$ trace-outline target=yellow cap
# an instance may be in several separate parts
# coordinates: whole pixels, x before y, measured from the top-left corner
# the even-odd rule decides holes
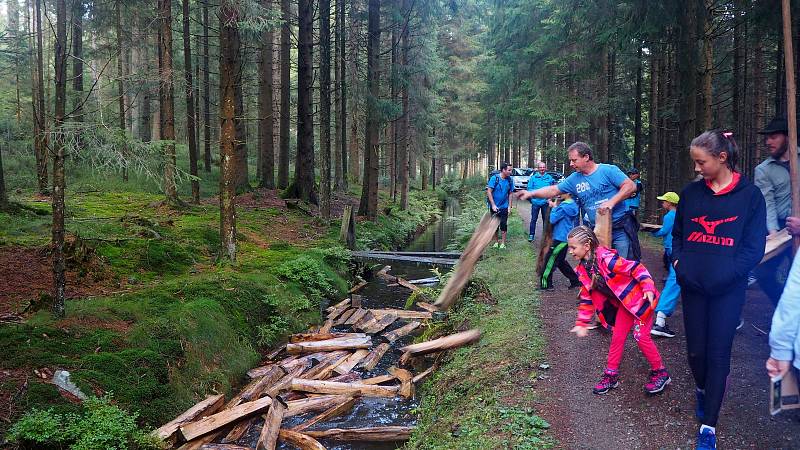
[[[658,200],[662,200],[667,201],[674,204],[678,204],[679,202],[679,195],[676,193],[671,191],[657,197]]]

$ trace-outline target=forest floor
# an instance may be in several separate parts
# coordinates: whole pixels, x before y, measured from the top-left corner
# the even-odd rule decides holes
[[[622,376],[620,387],[603,396],[592,394],[592,387],[604,370],[611,334],[597,329],[581,340],[569,333],[575,319],[576,291],[567,290],[568,280],[557,272],[554,291],[539,293],[541,321],[546,340],[545,352],[550,366],[547,377],[536,383],[537,411],[552,424],[551,432],[564,448],[621,449],[692,449],[698,426],[694,418],[694,383],[686,360],[685,337],[680,306],[668,321],[670,328],[679,334],[674,338],[656,338],[656,343],[673,381],[660,395],[650,396],[643,391],[649,368],[632,339],[628,340],[620,371]],[[787,430],[797,430],[800,425],[800,410],[793,410],[771,417],[768,412],[769,381],[764,368],[765,361],[769,354],[768,339],[773,307],[764,294],[757,288],[747,291],[747,300],[743,314],[744,327],[738,331],[734,343],[729,389],[718,423],[719,444],[721,448],[800,448],[800,435]],[[659,241],[643,235],[643,262],[657,281],[665,277]],[[522,204],[517,212],[528,225],[530,218],[530,207]]]

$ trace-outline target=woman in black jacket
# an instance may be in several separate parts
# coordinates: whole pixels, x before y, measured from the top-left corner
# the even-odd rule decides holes
[[[731,347],[744,303],[748,274],[763,257],[766,239],[766,214],[765,201],[758,188],[736,171],[737,146],[731,134],[718,131],[707,131],[692,140],[690,151],[696,170],[703,178],[686,186],[680,196],[673,233],[673,249],[672,258],[681,290],[689,365],[696,383],[696,415],[701,424],[696,449],[716,449],[716,424],[725,392],[730,367]]]

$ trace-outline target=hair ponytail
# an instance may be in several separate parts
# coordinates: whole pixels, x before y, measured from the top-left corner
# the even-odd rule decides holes
[[[605,282],[602,278],[597,262],[596,254],[596,250],[599,245],[599,241],[596,235],[592,229],[585,225],[581,225],[572,229],[569,233],[567,238],[576,240],[582,245],[589,243],[589,249],[588,257],[580,261],[586,270],[592,280],[591,289],[594,289]]]

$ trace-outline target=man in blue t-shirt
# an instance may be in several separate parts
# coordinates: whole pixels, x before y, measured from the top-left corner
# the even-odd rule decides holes
[[[631,253],[631,233],[635,236],[636,230],[626,221],[635,220],[629,213],[624,200],[637,190],[633,181],[614,165],[598,164],[593,160],[592,151],[588,144],[581,142],[576,142],[568,148],[570,166],[576,171],[556,185],[519,193],[519,199],[542,198],[549,198],[568,192],[578,203],[585,213],[584,220],[589,226],[594,226],[597,209],[606,208],[611,209],[613,222],[612,245],[623,258],[636,259]]]
[[[555,180],[550,174],[546,173],[547,169],[547,165],[543,162],[537,162],[537,169],[530,177],[527,186],[527,191],[533,191],[540,188],[550,186],[556,184]],[[531,216],[528,240],[530,242],[534,240],[539,214],[544,222],[548,209],[548,199],[531,198]]]
[[[511,165],[504,161],[500,166],[500,172],[494,175],[488,180],[486,192],[490,213],[496,215],[500,220],[499,228],[502,236],[502,241],[498,244],[498,238],[495,234],[495,242],[492,247],[506,249],[507,222],[510,205],[510,197],[513,190],[513,182],[510,176],[512,169]]]
[[[631,167],[627,172],[630,179],[635,182],[636,189],[635,193],[625,201],[627,205],[632,212],[636,217],[640,206],[643,187],[642,183],[638,169]]]

